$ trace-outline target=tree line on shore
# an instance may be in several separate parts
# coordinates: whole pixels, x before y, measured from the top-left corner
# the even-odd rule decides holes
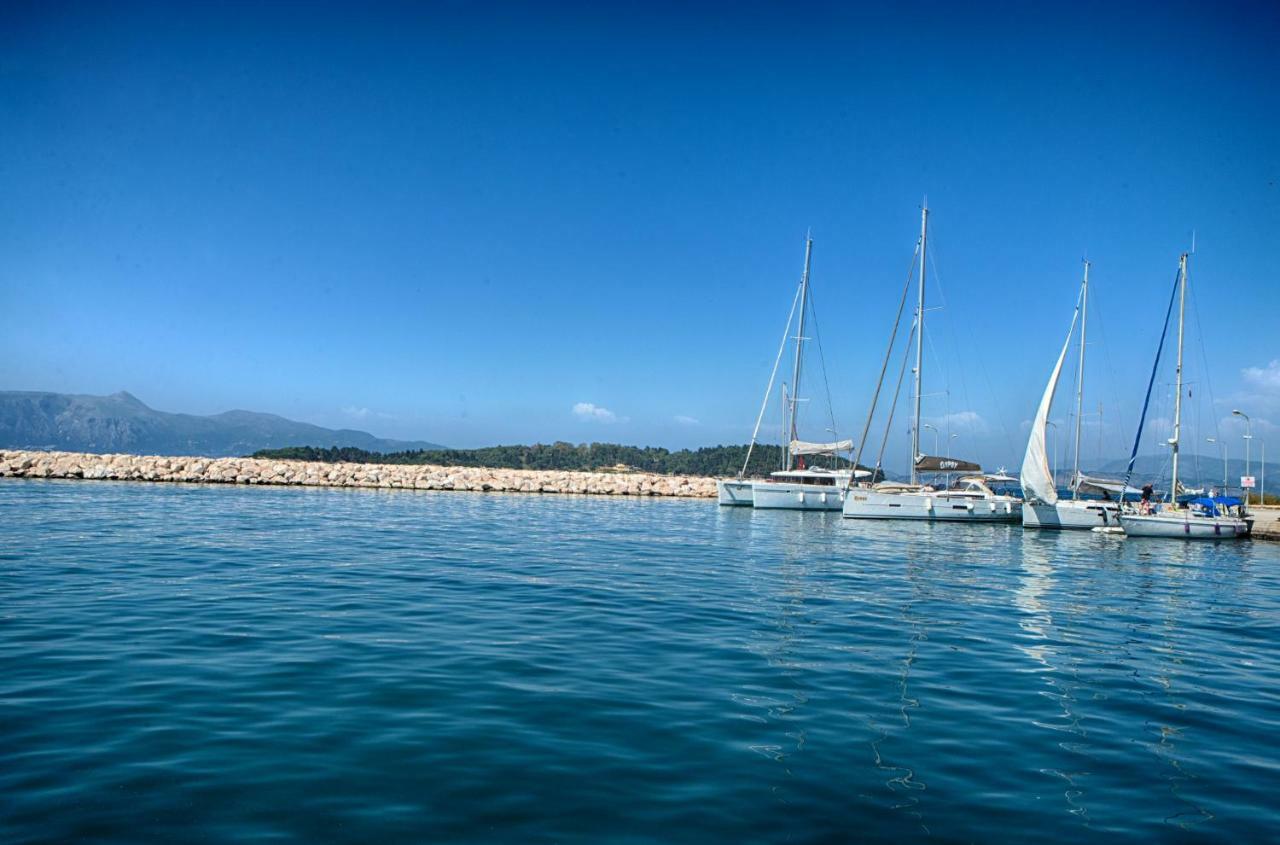
[[[641,447],[604,443],[576,444],[556,442],[548,444],[497,446],[474,449],[422,450],[386,453],[374,452],[352,447],[322,447],[298,446],[256,451],[251,457],[282,460],[479,467],[509,469],[588,471],[594,470],[625,469],[659,474],[716,477],[737,476],[749,451],[749,445],[723,445],[673,451],[659,447]],[[783,467],[784,451],[781,446],[758,444],[752,449],[746,475],[758,478]],[[841,461],[841,466],[848,467],[848,461]]]

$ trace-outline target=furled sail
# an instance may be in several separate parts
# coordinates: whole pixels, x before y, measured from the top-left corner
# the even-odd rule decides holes
[[[953,458],[922,455],[916,460],[916,471],[921,472],[981,472],[981,466],[976,463]]]
[[[1021,472],[1021,484],[1027,500],[1038,500],[1051,505],[1058,502],[1056,485],[1049,466],[1045,442],[1048,418],[1063,365],[1080,311],[1078,303],[1065,341],[1044,393],[1032,426]]]
[[[1102,478],[1091,476],[1082,473],[1076,478],[1075,487],[1081,493],[1105,494],[1116,496],[1138,496],[1142,491],[1132,486],[1126,487],[1122,480]]]
[[[792,455],[810,455],[833,454],[852,451],[854,442],[850,439],[827,443],[819,443],[796,440],[791,441],[790,447]]]

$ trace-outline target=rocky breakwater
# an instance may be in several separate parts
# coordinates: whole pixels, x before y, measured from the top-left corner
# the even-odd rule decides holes
[[[378,464],[326,463],[245,458],[211,458],[0,450],[0,477],[89,479],[169,482],[313,486],[440,490],[708,498],[716,496],[715,481],[707,478],[626,472],[582,472]]]

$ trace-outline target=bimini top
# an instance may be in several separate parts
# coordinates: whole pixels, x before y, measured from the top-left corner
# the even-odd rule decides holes
[[[1188,504],[1195,505],[1206,508],[1227,507],[1237,507],[1243,503],[1239,498],[1233,497],[1212,497],[1202,496],[1188,500]]]
[[[827,443],[819,443],[809,442],[793,439],[790,443],[790,450],[793,455],[835,455],[842,452],[852,452],[854,442],[850,439]]]
[[[841,480],[845,480],[851,477],[862,478],[871,476],[870,470],[859,469],[854,473],[847,469],[839,469],[835,470],[819,467],[777,471],[769,473],[771,477],[777,479],[794,479],[798,480],[827,479],[833,478]]]

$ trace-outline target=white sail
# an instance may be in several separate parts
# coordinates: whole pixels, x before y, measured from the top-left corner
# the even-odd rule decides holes
[[[1030,436],[1021,472],[1021,483],[1027,500],[1038,500],[1051,505],[1058,502],[1056,485],[1050,470],[1045,444],[1047,423],[1059,378],[1079,314],[1078,304],[1069,331],[1046,388],[1031,428]]]
[[[840,452],[848,452],[853,450],[853,443],[851,439],[842,440],[828,443],[819,443],[797,440],[791,440],[790,448],[793,455],[831,455]]]

